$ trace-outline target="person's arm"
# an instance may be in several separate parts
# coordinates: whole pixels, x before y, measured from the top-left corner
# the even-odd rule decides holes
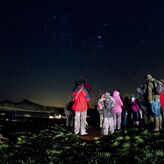
[[[85,98],[88,103],[90,100],[90,96],[87,90],[86,89],[82,90],[85,92]]]
[[[153,94],[153,84],[150,82],[148,82],[148,99],[150,103],[153,99],[152,92]]]

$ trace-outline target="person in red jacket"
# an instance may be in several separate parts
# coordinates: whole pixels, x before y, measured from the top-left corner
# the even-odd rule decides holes
[[[90,102],[90,97],[88,91],[85,89],[84,84],[83,82],[79,81],[76,85],[72,93],[73,99],[74,105],[73,103],[72,109],[73,109],[75,113],[74,128],[74,133],[77,134],[80,132],[81,135],[85,135],[87,134],[86,131],[86,121],[88,106],[89,100]]]

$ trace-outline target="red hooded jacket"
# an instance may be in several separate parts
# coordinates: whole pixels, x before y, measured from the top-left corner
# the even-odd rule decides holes
[[[72,93],[74,103],[72,109],[75,111],[79,112],[83,112],[87,110],[88,108],[88,104],[90,100],[90,98],[89,94],[85,88],[81,85],[79,85]]]

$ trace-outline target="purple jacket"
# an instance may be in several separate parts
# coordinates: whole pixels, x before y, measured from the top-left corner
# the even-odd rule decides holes
[[[122,111],[123,102],[120,97],[120,95],[118,91],[114,91],[113,94],[113,98],[115,101],[114,106],[112,108],[112,112],[115,113],[121,113]]]

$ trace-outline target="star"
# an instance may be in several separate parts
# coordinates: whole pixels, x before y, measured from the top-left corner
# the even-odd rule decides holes
[[[106,28],[108,24],[106,23],[104,23],[104,25]]]

